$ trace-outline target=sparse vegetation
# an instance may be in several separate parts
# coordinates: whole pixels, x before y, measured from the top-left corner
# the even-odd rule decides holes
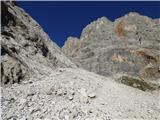
[[[143,91],[150,90],[154,90],[157,88],[153,86],[154,85],[149,84],[146,82],[140,79],[127,76],[123,76],[120,78],[121,82],[122,83],[132,87],[137,88]]]

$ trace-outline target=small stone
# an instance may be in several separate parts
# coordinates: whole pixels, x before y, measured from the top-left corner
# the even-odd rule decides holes
[[[96,96],[96,94],[94,93],[90,93],[88,96],[88,97],[93,98],[97,97]]]
[[[79,92],[80,92],[81,96],[85,97],[89,97],[87,95],[87,93],[86,89],[82,88],[81,88]]]
[[[38,118],[35,120],[41,120],[43,119]]]
[[[77,110],[73,110],[72,113],[72,118],[74,118],[78,117],[79,112]]]
[[[59,96],[62,96],[63,94],[63,93],[62,89],[58,89],[56,94]]]
[[[9,120],[17,120],[18,117],[16,116],[12,116],[7,119]]]
[[[19,103],[20,101],[20,104],[24,105],[22,104],[26,103],[26,99],[20,99]]]
[[[47,93],[47,95],[52,95],[53,91],[51,88]]]
[[[80,102],[83,103],[89,103],[88,97],[84,97],[82,95],[80,98]]]
[[[150,109],[151,110],[147,110],[147,112],[153,114],[153,111]]]
[[[4,101],[3,104],[5,106],[7,106],[9,102],[8,101]]]
[[[84,119],[87,120],[91,120],[88,118]]]
[[[10,101],[11,102],[16,102],[14,101],[18,98],[13,97],[15,98],[11,98]]]
[[[41,110],[38,108],[34,109],[36,108],[33,108],[30,110],[30,114],[33,114],[39,111]]]
[[[59,69],[59,72],[64,72],[66,70],[63,69]]]
[[[80,101],[83,103],[88,103],[89,101],[88,102],[88,97],[86,89],[82,88],[81,87],[80,91],[79,91],[81,96],[80,97]]]
[[[139,86],[135,83],[134,82],[133,87],[137,87]]]
[[[11,118],[8,120],[17,120],[15,118]]]
[[[75,84],[72,80],[70,83],[71,87],[72,86]]]
[[[36,94],[34,93],[29,93],[27,96],[27,97],[34,96]]]
[[[73,96],[69,96],[68,98],[69,100],[73,100]]]
[[[64,91],[63,94],[66,95],[67,95],[67,91]]]
[[[91,110],[89,110],[88,113],[90,113],[90,114],[94,112]]]
[[[54,101],[52,101],[51,104],[53,105],[57,102]]]
[[[75,94],[74,90],[70,90],[69,93],[69,94],[74,95],[75,95]]]
[[[20,119],[18,120],[27,120],[27,117],[24,116]]]
[[[69,120],[70,117],[67,115],[66,117],[65,115],[65,120]]]

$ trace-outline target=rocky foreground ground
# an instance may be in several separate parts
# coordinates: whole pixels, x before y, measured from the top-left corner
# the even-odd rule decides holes
[[[3,111],[2,118],[7,120],[8,119],[17,120],[15,119],[28,120],[33,120],[37,119],[46,120],[80,120],[114,120],[125,119],[129,120],[133,119],[138,120],[158,120],[160,117],[160,102],[158,97],[160,94],[152,94],[148,92],[144,92],[140,90],[117,83],[111,78],[107,78],[85,70],[80,69],[64,68],[59,68],[47,76],[42,76],[38,78],[34,78],[28,81],[24,81],[21,85],[15,84],[11,87],[3,88],[2,91],[3,96],[2,99],[2,109]]]
[[[157,21],[155,22],[149,18],[133,13],[125,17],[128,22],[124,32],[123,28],[125,23],[119,22],[122,18],[118,20],[115,24],[103,17],[97,21],[86,27],[80,40],[70,37],[66,43],[62,50],[53,42],[50,39],[37,22],[32,19],[27,13],[14,2],[1,2],[2,16],[1,62],[1,116],[3,120],[160,120],[160,98],[159,75],[159,34],[159,25]],[[138,20],[141,24],[143,22],[141,30],[130,24]],[[132,22],[130,18],[132,15],[139,16],[136,20]],[[140,35],[142,35],[142,43],[138,42],[137,41]],[[145,24],[149,24],[148,29],[142,29]],[[114,31],[114,24],[118,25],[116,31]],[[143,36],[148,35],[151,41]],[[128,43],[129,44],[128,48],[124,49]],[[133,30],[128,33],[126,30]],[[142,49],[141,52],[133,50],[139,50]],[[148,52],[144,52],[147,48]],[[140,30],[137,34],[137,29]],[[147,77],[145,72],[148,72]],[[137,37],[133,35],[138,34]],[[110,47],[106,45],[113,45]],[[141,34],[142,31],[145,35]]]

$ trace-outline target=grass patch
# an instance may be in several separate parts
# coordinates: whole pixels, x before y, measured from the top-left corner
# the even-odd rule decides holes
[[[130,77],[126,76],[122,76],[120,79],[121,83],[122,83],[129,86],[136,88],[137,88],[143,91],[150,90],[155,90],[156,89],[153,85],[146,82],[141,79]]]

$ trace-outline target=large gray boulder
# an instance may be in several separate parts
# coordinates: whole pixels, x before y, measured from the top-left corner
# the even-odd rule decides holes
[[[62,49],[66,55],[70,57],[76,64],[85,69],[105,76],[110,76],[120,78],[125,75],[130,76],[137,77],[141,80],[145,80],[145,81],[154,83],[159,84],[160,78],[160,25],[155,23],[155,21],[148,17],[141,15],[137,13],[132,12],[124,16],[117,19],[113,22],[109,21],[107,18],[103,17],[97,20],[86,26],[83,30],[79,40],[75,38],[69,37]],[[76,49],[74,44],[72,43],[76,43]]]
[[[1,29],[2,27],[1,46],[1,78],[2,84],[7,84],[18,83],[23,80],[27,79],[38,74],[47,74],[58,67],[75,67],[75,65],[68,59],[67,59],[61,51],[59,47],[53,42],[50,39],[37,22],[31,18],[24,10],[17,6],[15,2],[3,2],[1,3],[2,15],[2,24]]]

